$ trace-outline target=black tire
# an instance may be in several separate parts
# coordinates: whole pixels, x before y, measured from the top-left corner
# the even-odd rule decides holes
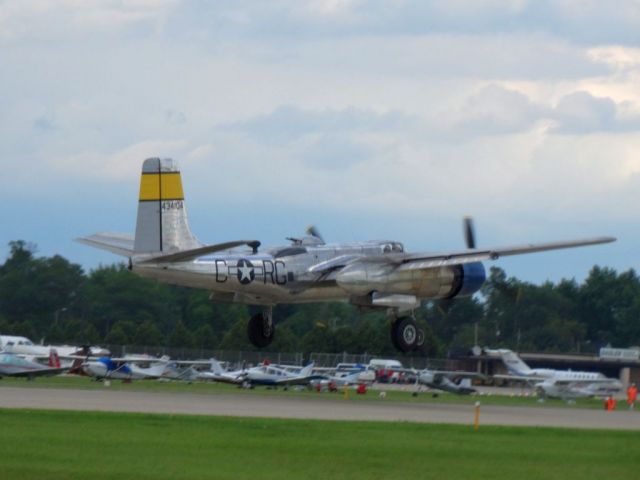
[[[416,322],[410,317],[402,317],[396,321],[392,329],[392,340],[396,348],[401,351],[407,353],[412,351],[416,348],[416,344],[418,337],[418,328]]]
[[[417,330],[416,349],[418,349],[422,347],[425,343],[425,332],[422,328],[418,328]]]
[[[265,332],[265,320],[263,314],[257,314],[252,316],[248,323],[248,337],[250,342],[257,348],[265,348],[273,341],[275,330],[274,326],[272,325],[268,332]]]

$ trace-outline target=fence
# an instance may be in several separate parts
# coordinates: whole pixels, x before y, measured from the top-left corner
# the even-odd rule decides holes
[[[272,352],[216,350],[160,347],[123,345],[108,345],[107,347],[115,358],[135,354],[145,354],[158,357],[165,355],[177,360],[190,360],[214,358],[232,365],[257,365],[267,360],[275,364],[301,365],[308,361],[313,361],[317,367],[334,367],[339,363],[353,363],[368,364],[374,358],[398,359],[407,368],[423,369],[427,368],[445,370],[455,369],[456,364],[455,360],[443,359],[432,359],[424,357],[407,357],[397,358],[366,353],[362,354],[312,352],[307,359],[302,352]]]

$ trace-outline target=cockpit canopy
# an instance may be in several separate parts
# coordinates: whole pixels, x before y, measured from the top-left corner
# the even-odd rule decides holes
[[[403,253],[404,251],[404,247],[402,243],[398,242],[386,242],[380,246],[382,246],[383,253]]]

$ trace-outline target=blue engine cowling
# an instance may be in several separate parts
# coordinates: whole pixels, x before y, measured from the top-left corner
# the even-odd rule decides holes
[[[470,296],[480,290],[486,279],[486,274],[484,266],[481,262],[475,262],[456,266],[455,277],[451,294],[448,296],[451,298],[461,296]]]

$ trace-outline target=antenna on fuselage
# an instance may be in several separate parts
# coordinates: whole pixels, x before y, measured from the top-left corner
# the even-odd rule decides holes
[[[247,245],[252,248],[252,254],[254,254],[254,255],[258,253],[258,248],[260,247],[261,243],[260,241],[250,241],[252,242],[248,242]]]

